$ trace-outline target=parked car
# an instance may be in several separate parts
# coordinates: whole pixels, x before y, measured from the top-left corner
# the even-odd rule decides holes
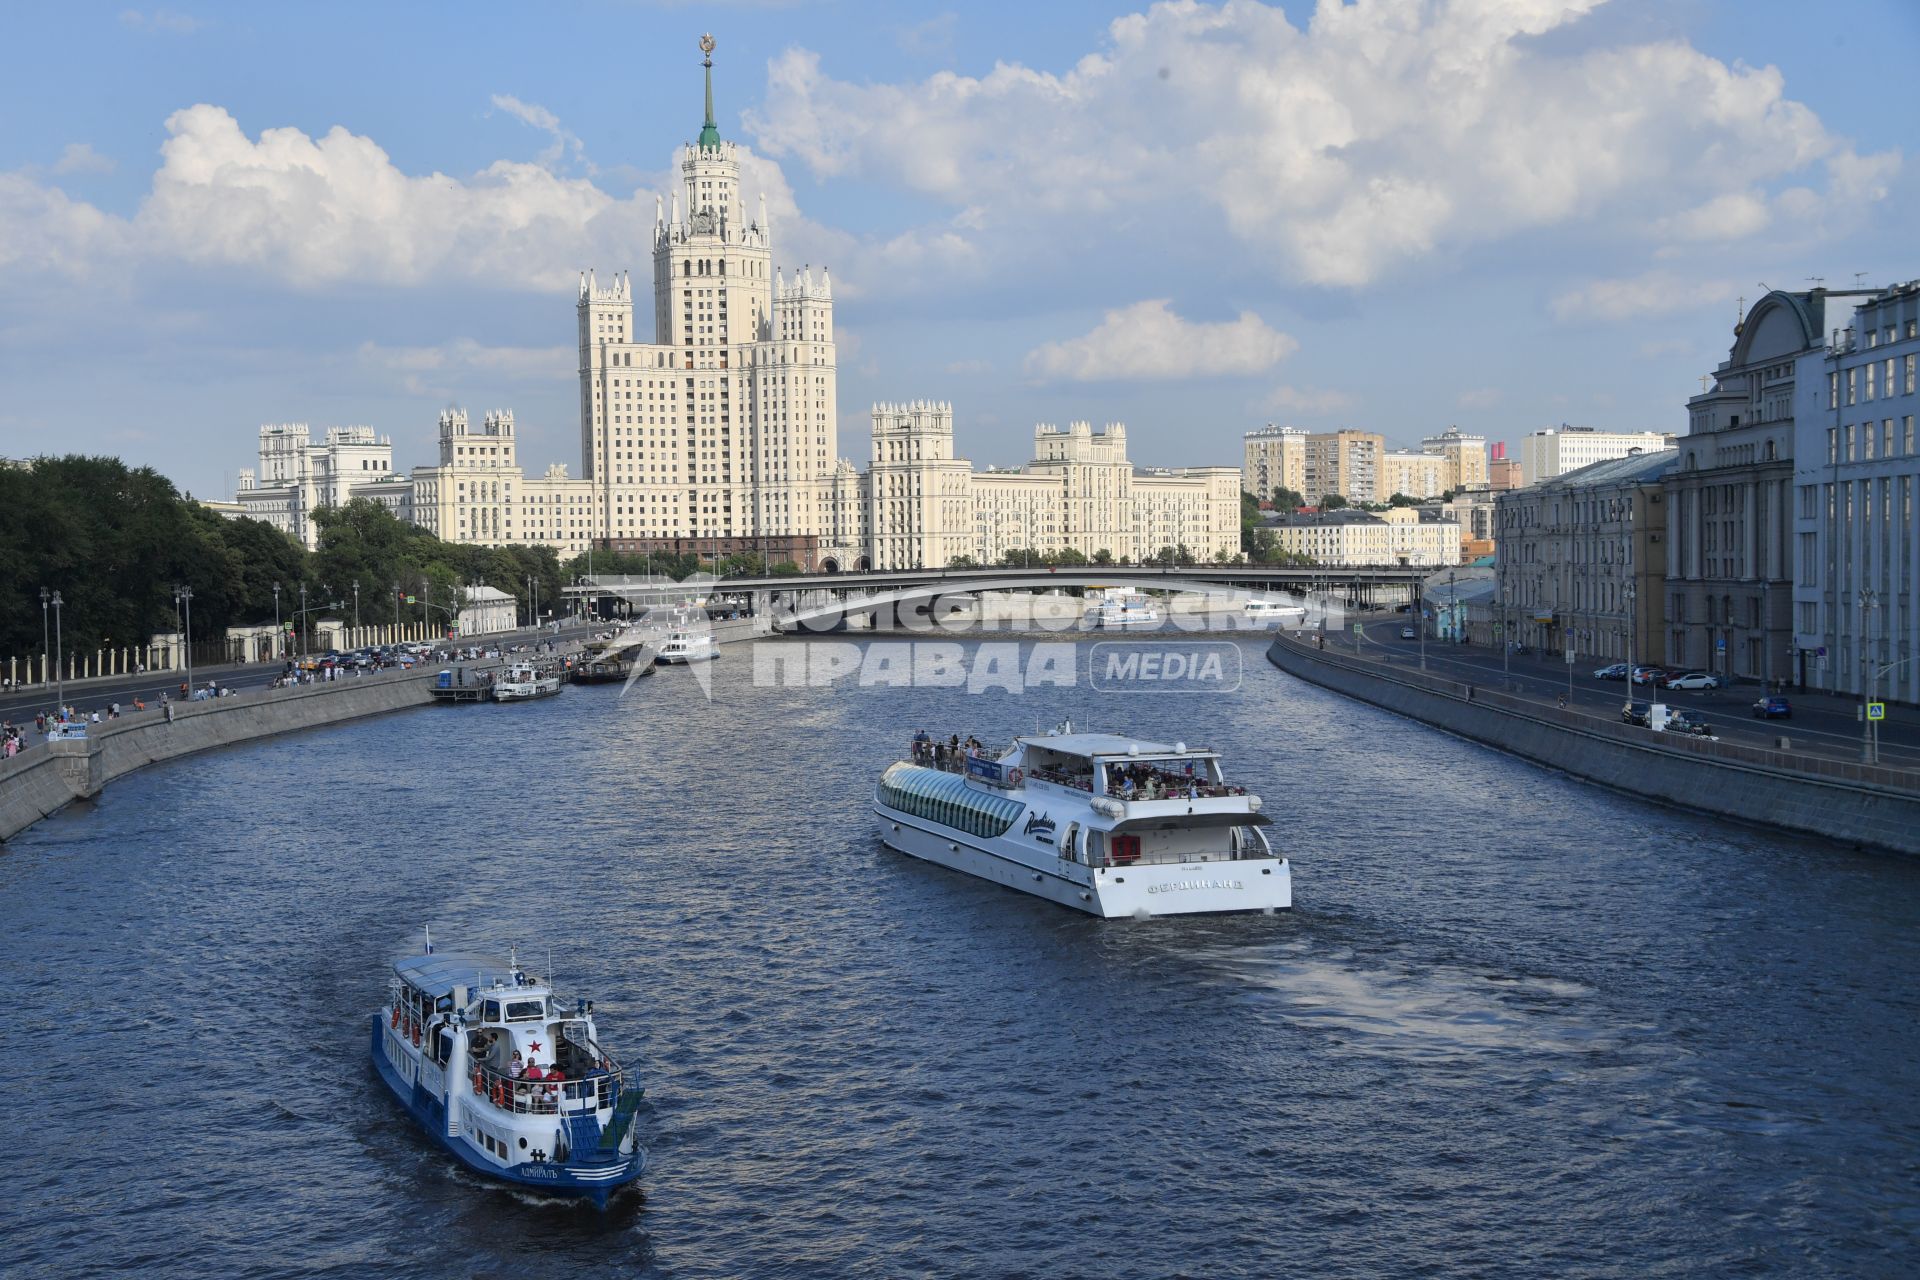
[[[1657,665],[1642,664],[1634,667],[1631,673],[1631,683],[1636,685],[1651,684],[1657,676],[1663,673],[1664,669]]]
[[[1645,727],[1649,726],[1651,715],[1650,704],[1643,702],[1631,701],[1622,706],[1621,717],[1624,723]]]
[[[1595,679],[1610,680],[1625,680],[1630,670],[1625,663],[1616,663],[1594,671],[1593,675]]]
[[[1790,702],[1786,697],[1778,695],[1764,695],[1752,704],[1751,713],[1755,718],[1771,719],[1776,718],[1790,718],[1792,713]]]
[[[1722,688],[1725,680],[1716,674],[1701,672],[1688,672],[1675,676],[1671,676],[1664,681],[1664,687],[1671,689],[1692,690],[1707,690]]]
[[[1699,713],[1684,709],[1676,709],[1670,712],[1666,728],[1670,732],[1676,732],[1697,736],[1711,736],[1711,727]]]
[[[1404,640],[1410,640],[1417,639],[1417,632],[1414,626],[1408,625],[1403,625],[1400,630],[1400,638]]]

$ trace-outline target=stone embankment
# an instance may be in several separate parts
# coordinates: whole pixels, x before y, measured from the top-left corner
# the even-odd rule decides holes
[[[1324,650],[1300,634],[1277,637],[1267,655],[1277,668],[1320,686],[1579,777],[1640,796],[1749,822],[1856,844],[1920,855],[1920,771],[1837,761],[1650,730],[1443,677]]]
[[[6,840],[74,800],[94,797],[110,782],[148,764],[255,739],[429,704],[437,667],[422,668],[279,689],[253,689],[225,698],[171,704],[171,709],[151,708],[88,726],[89,738],[41,743],[0,764],[0,840]]]

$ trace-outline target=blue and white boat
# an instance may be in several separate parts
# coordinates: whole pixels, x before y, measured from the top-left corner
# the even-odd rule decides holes
[[[603,1208],[614,1189],[638,1179],[647,1161],[638,1143],[633,1119],[643,1093],[598,1042],[591,1002],[576,1001],[571,1009],[554,996],[550,983],[533,979],[514,962],[470,954],[434,953],[429,942],[427,951],[395,962],[389,1002],[373,1017],[371,1051],[374,1067],[415,1120],[471,1170],[499,1180],[556,1194],[586,1196]]]

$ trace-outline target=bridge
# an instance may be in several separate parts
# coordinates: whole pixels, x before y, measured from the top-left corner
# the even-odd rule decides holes
[[[867,571],[769,576],[692,577],[682,582],[600,575],[566,588],[567,595],[606,612],[611,603],[628,612],[685,603],[704,596],[710,606],[731,603],[756,616],[770,616],[782,623],[800,623],[903,608],[919,611],[938,599],[987,591],[1029,592],[1116,587],[1241,599],[1251,594],[1283,593],[1357,609],[1411,601],[1420,582],[1436,570],[1408,565],[1358,567],[1223,565],[1077,565]]]

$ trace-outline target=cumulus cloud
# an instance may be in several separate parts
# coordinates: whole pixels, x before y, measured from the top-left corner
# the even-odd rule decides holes
[[[1723,303],[1732,306],[1739,288],[1733,282],[1720,279],[1690,279],[1669,271],[1656,269],[1633,277],[1591,280],[1554,298],[1550,306],[1555,318],[1564,321],[1594,320],[1619,321],[1647,315],[1672,313]]]
[[[490,99],[493,106],[550,137],[551,145],[540,155],[540,164],[550,169],[556,168],[570,155],[577,162],[585,162],[584,145],[579,137],[563,127],[557,115],[539,104],[525,102],[511,95],[493,94]]]
[[[489,346],[468,337],[430,346],[394,346],[365,342],[356,350],[359,361],[367,367],[397,375],[398,384],[410,394],[447,396],[479,375],[495,382],[571,381],[577,374],[578,351],[572,347],[525,347]]]
[[[1803,105],[1788,99],[1778,70],[1725,64],[1677,40],[1602,45],[1538,39],[1572,26],[1606,0],[1382,0],[1358,6],[1323,0],[1303,30],[1278,8],[1237,0],[1222,6],[1170,2],[1112,22],[1103,45],[1058,74],[1007,62],[978,77],[943,72],[909,84],[836,80],[810,50],[792,48],[770,62],[768,95],[747,124],[767,153],[800,159],[818,177],[856,176],[902,186],[968,210],[974,221],[1193,213],[1196,200],[1217,212],[1247,258],[1282,276],[1335,287],[1365,285],[1409,260],[1537,228],[1584,224],[1627,225],[1645,235],[1747,237],[1782,215],[1812,219],[1842,189],[1881,199],[1899,157],[1857,155]]]
[[[1261,404],[1267,411],[1321,414],[1344,412],[1355,405],[1354,397],[1334,389],[1320,388],[1300,388],[1282,384],[1268,394]]]
[[[60,158],[53,167],[53,173],[62,175],[81,173],[110,173],[117,167],[114,160],[98,152],[87,142],[67,144]]]
[[[1169,379],[1203,376],[1256,374],[1272,367],[1299,346],[1291,336],[1274,330],[1250,310],[1225,323],[1190,322],[1173,313],[1168,299],[1157,299],[1106,312],[1101,324],[1083,337],[1041,345],[1026,356],[1026,370],[1041,378],[1079,381]]]

